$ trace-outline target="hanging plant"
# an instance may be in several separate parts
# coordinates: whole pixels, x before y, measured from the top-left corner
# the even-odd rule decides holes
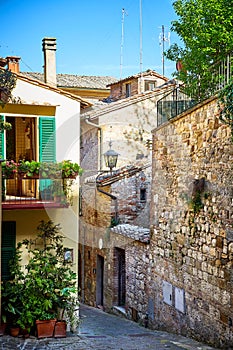
[[[16,76],[9,70],[8,69],[6,70],[2,69],[4,70],[0,70],[0,103],[4,108],[4,105],[8,102],[11,97],[11,93],[14,88],[16,84]]]

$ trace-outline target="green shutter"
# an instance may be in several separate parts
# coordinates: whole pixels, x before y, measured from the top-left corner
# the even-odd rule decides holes
[[[0,131],[0,159],[4,159],[5,156],[4,151],[4,131]],[[4,121],[4,116],[0,115],[0,121]]]
[[[40,117],[39,120],[39,153],[40,161],[45,162],[55,162],[56,160],[56,147],[55,126],[55,118],[47,117]]]
[[[16,240],[16,222],[12,221],[6,222],[2,221],[2,237],[1,258],[1,274],[2,280],[9,280],[10,278],[9,262],[12,258],[14,254],[15,250]]]
[[[55,162],[56,160],[56,149],[55,126],[55,118],[51,117],[40,117],[39,120],[39,153],[40,161],[43,162]],[[39,187],[41,198],[44,199],[48,196],[47,192],[50,188],[52,184],[52,180],[48,179],[45,180],[41,179],[40,182]]]

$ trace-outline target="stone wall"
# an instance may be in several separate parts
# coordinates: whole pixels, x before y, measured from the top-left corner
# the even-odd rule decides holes
[[[212,99],[185,113],[153,131],[153,172],[151,216],[151,227],[152,233],[149,258],[151,281],[148,281],[148,304],[149,324],[153,327],[187,335],[219,347],[231,348],[233,344],[233,269],[233,207],[232,166],[233,148],[230,129],[219,121],[216,99]]]
[[[151,166],[143,171],[139,172],[134,176],[129,178],[123,179],[115,183],[111,187],[111,193],[117,197],[117,207],[119,223],[128,223],[133,225],[137,225],[143,227],[150,227],[149,219],[149,215],[151,195]]]
[[[130,96],[132,96],[138,94],[138,79],[134,79],[136,78],[129,80],[128,80],[125,82],[124,83],[120,82],[118,84],[114,84],[111,88],[110,97],[115,101],[117,100],[126,98],[126,84],[130,84],[131,86],[131,92]]]

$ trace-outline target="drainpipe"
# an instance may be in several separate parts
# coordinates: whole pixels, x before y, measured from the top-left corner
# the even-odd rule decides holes
[[[96,128],[98,128],[99,136],[99,141],[100,139],[99,146],[99,162],[100,170],[102,170],[102,155],[103,151],[102,138],[102,130],[99,125],[95,124],[90,121],[90,117],[87,116],[85,119],[85,122],[90,125]]]

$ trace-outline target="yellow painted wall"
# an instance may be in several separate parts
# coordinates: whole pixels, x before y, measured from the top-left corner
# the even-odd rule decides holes
[[[56,208],[52,209],[16,210],[3,210],[3,221],[16,221],[16,244],[24,239],[34,239],[37,232],[36,230],[41,220],[47,221],[52,220],[56,224],[61,224],[61,232],[65,237],[64,242],[64,246],[68,248],[73,249],[74,261],[73,270],[77,273],[78,263],[78,259],[76,251],[77,249],[78,233],[78,229],[77,218],[72,208]],[[25,265],[27,262],[27,255],[23,256],[22,264]]]

